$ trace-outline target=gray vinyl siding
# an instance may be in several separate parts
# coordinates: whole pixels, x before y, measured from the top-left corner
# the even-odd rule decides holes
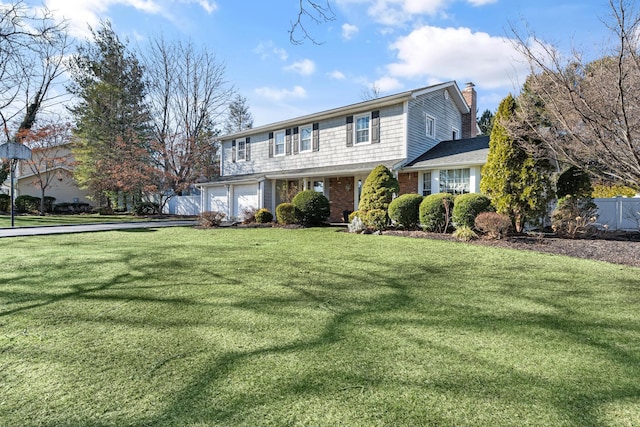
[[[455,128],[460,132],[462,131],[462,114],[458,109],[450,97],[446,100],[444,93],[446,89],[422,95],[410,100],[408,104],[408,122],[407,131],[408,135],[407,162],[412,161],[434,146],[440,141],[452,139],[452,129]],[[426,137],[426,114],[435,118],[436,120],[435,138]]]
[[[336,166],[378,161],[386,161],[404,157],[406,144],[405,131],[405,120],[403,103],[397,104],[379,109],[380,115],[380,143],[356,144],[350,148],[346,146],[346,116],[339,116],[319,122],[319,151],[269,157],[269,131],[250,135],[250,161],[244,161],[232,162],[232,141],[222,141],[222,155],[223,163],[222,176],[231,176],[266,173],[317,167]],[[312,123],[299,123],[295,125],[299,127]],[[273,129],[274,133],[286,129]],[[366,113],[371,111],[365,110],[360,113]]]

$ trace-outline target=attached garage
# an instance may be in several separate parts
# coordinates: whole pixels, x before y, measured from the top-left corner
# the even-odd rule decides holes
[[[259,198],[259,184],[238,184],[232,186],[233,216],[239,219],[243,218],[243,213],[248,210],[255,210],[260,207]]]
[[[229,206],[228,202],[229,200],[226,186],[221,186],[217,187],[209,187],[208,192],[209,197],[208,206],[207,210],[227,213],[229,210]]]

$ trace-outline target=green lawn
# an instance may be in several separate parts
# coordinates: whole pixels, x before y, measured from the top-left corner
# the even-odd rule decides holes
[[[130,215],[110,215],[88,214],[82,214],[78,215],[49,215],[45,216],[31,215],[17,215],[14,217],[15,227],[29,227],[55,225],[68,225],[83,224],[100,223],[119,222],[150,221],[147,218]],[[11,219],[10,215],[0,215],[0,228],[7,228],[11,227]]]
[[[450,242],[371,235],[352,235],[331,229],[171,229],[3,239],[0,275],[0,426],[228,426],[287,425],[368,426],[634,426],[640,424],[640,270],[610,264]]]

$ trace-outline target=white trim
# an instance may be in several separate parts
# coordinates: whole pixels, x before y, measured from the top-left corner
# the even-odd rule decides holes
[[[239,138],[241,139],[236,140],[236,161],[238,162],[242,161],[246,161],[246,138]],[[242,154],[243,152],[242,159],[240,156],[240,144],[242,141],[244,149],[243,147]]]
[[[436,118],[427,113],[425,113],[425,133],[426,137],[435,139],[436,137],[436,124],[437,126]],[[429,132],[429,123],[432,123],[431,132]]]
[[[299,129],[298,136],[298,152],[301,153],[305,153],[312,152],[313,148],[313,124],[309,124],[307,125],[299,126],[298,129]],[[309,148],[304,150],[302,148],[302,130],[307,128],[310,129],[309,140]]]
[[[278,157],[285,156],[286,154],[286,130],[282,129],[284,130],[276,131],[274,133],[274,138],[273,155],[274,157]],[[277,147],[278,145],[277,140],[277,136],[278,134],[282,134],[283,138],[282,147],[282,153],[277,153]]]
[[[371,124],[372,120],[371,116],[371,112],[367,112],[362,114],[354,115],[353,124],[353,142],[354,146],[359,145],[370,144],[371,142],[372,131]],[[366,118],[368,122],[367,133],[367,140],[358,142],[358,119],[362,119]],[[364,131],[364,128],[359,130]]]

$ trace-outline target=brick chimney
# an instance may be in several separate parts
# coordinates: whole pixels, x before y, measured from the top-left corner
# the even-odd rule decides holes
[[[471,138],[477,136],[477,94],[474,88],[476,86],[471,82],[467,82],[465,89],[461,92],[470,109],[470,114],[463,114],[462,134],[462,138]]]

